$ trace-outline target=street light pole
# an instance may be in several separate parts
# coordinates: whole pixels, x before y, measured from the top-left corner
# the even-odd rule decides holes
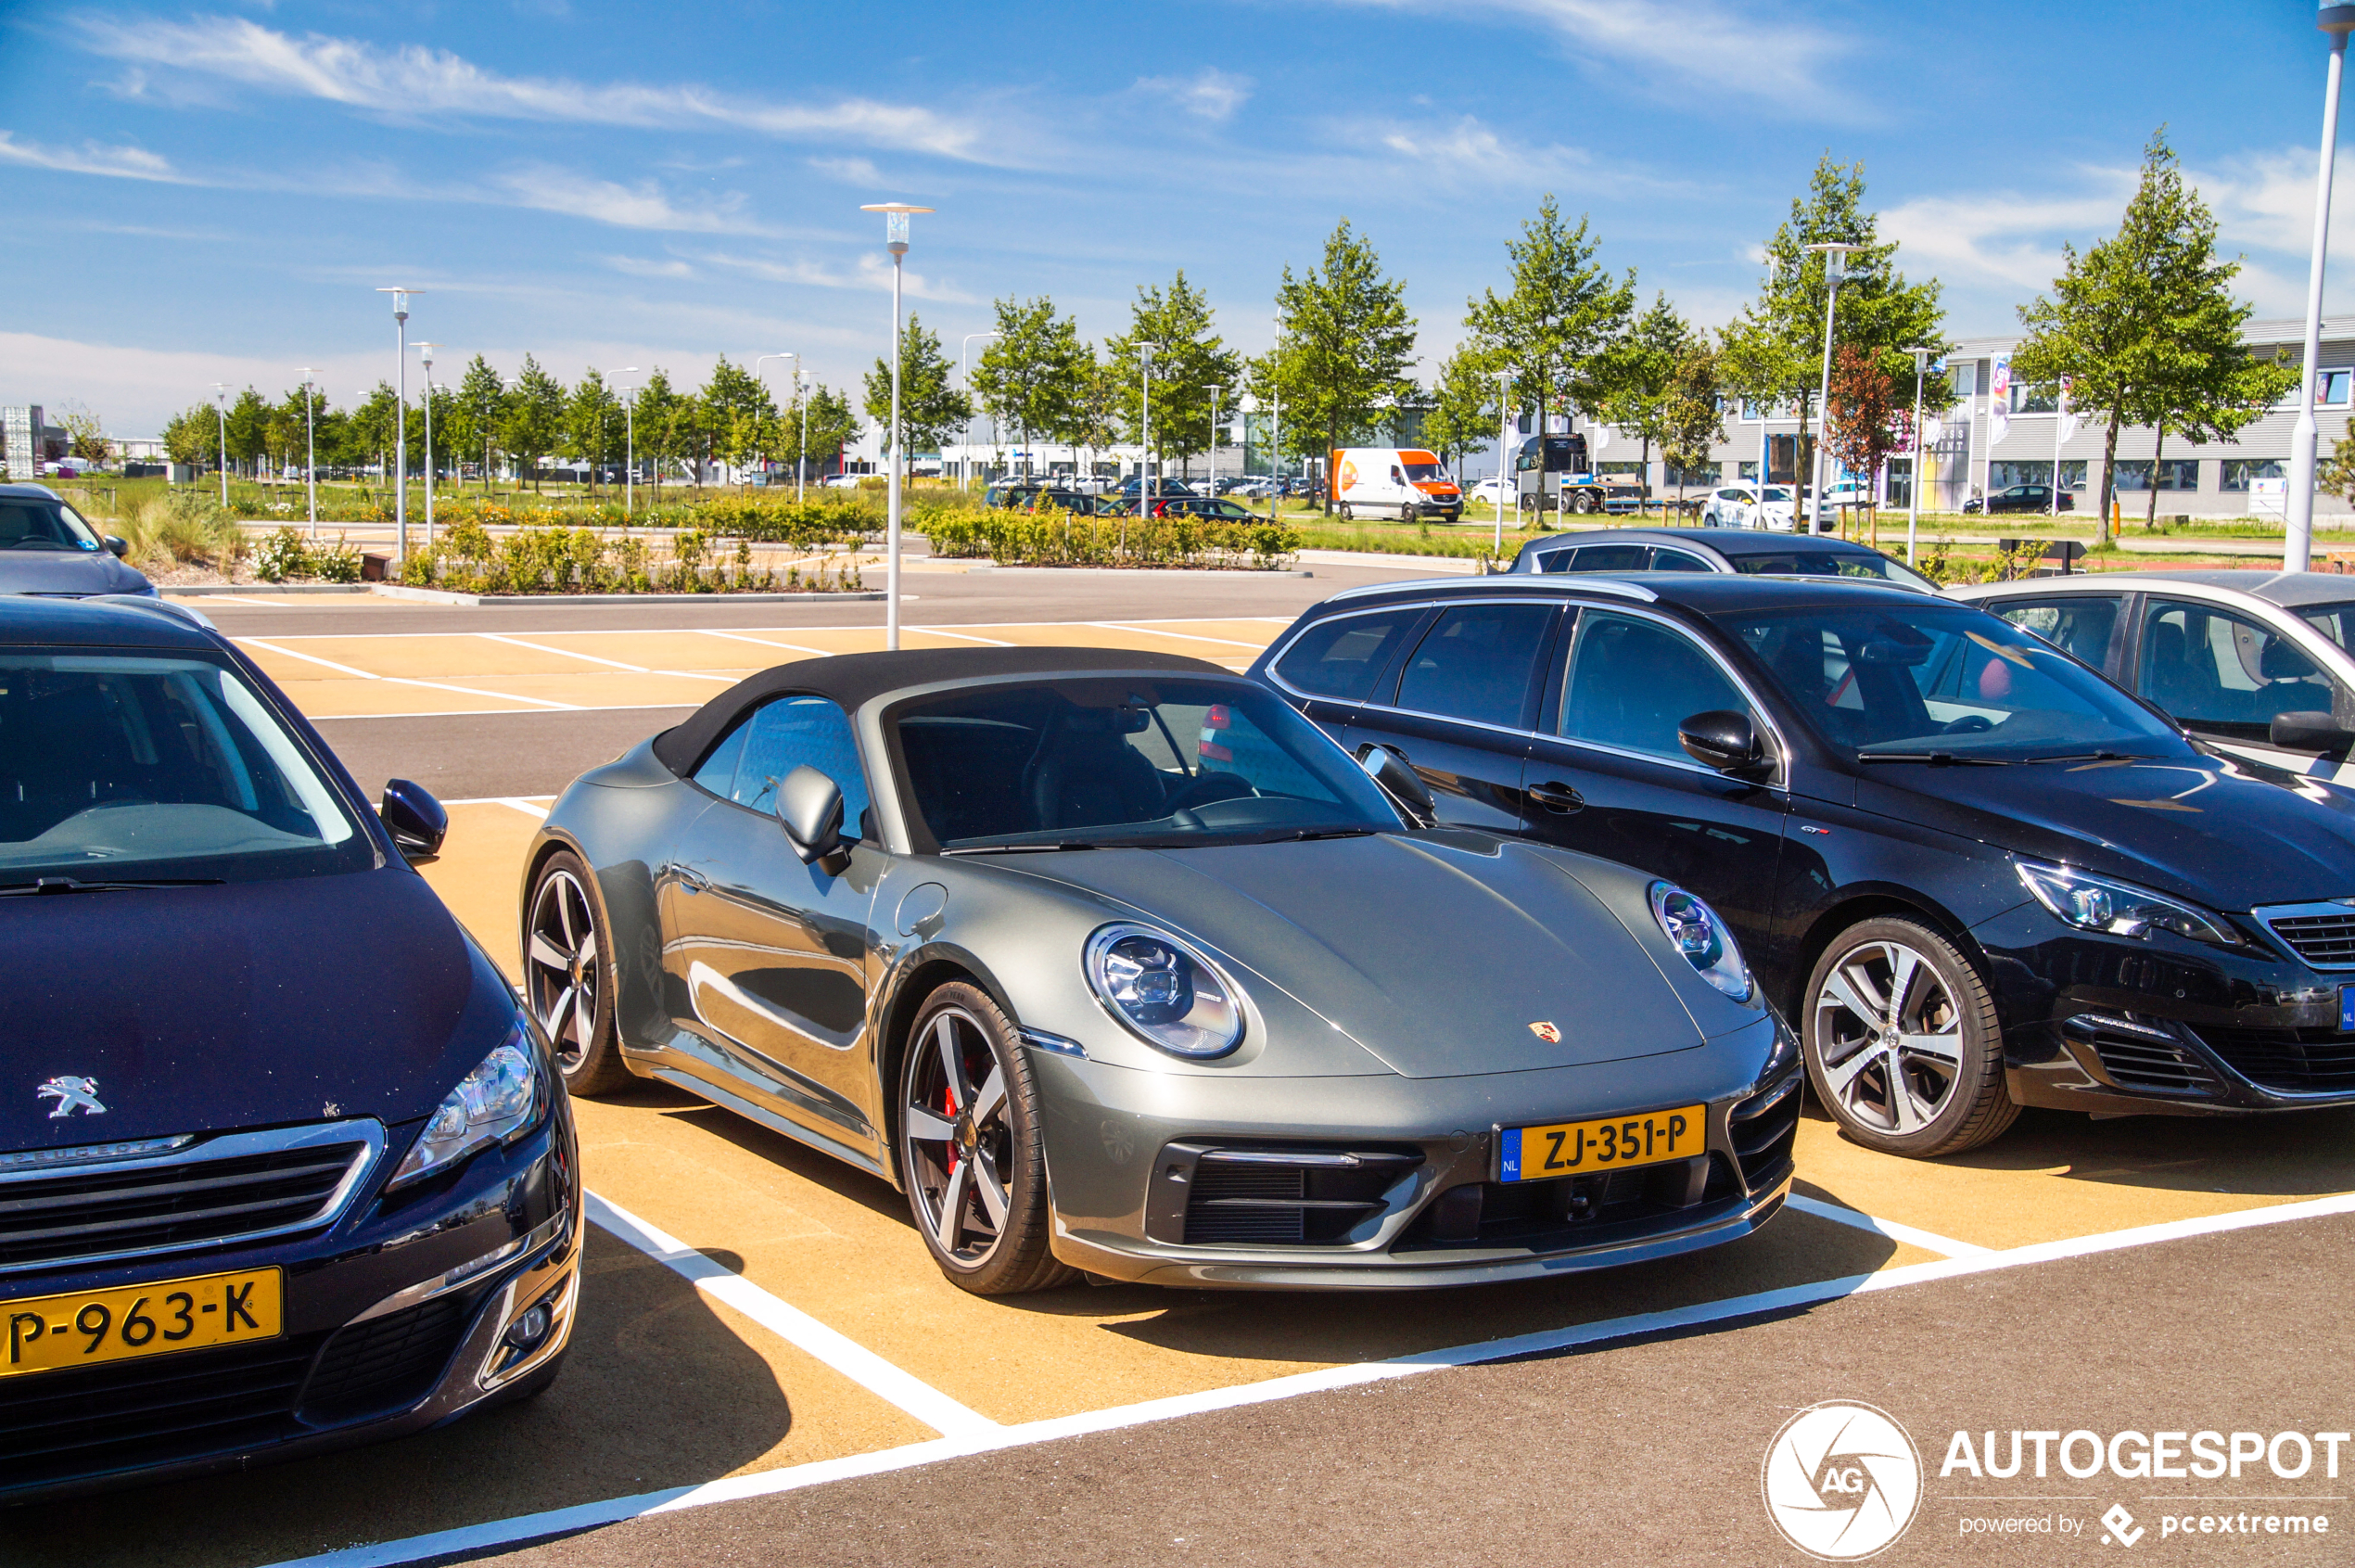
[[[424,291],[404,286],[380,287],[376,291],[391,295],[397,328],[399,386],[397,390],[395,454],[396,460],[396,509],[397,561],[405,566],[408,551],[408,535],[405,506],[406,472],[405,467],[405,402],[406,351],[405,325],[410,313],[408,304],[410,295]]]
[[[431,370],[434,350],[440,345],[422,341],[418,346],[424,369],[426,387],[424,399],[425,432],[424,464],[426,489],[425,542],[429,551],[435,538],[434,515],[435,469],[432,435],[432,391]]]
[[[1499,466],[1496,489],[1495,538],[1492,559],[1501,559],[1504,516],[1504,497],[1508,462],[1511,459],[1512,414],[1510,404],[1511,370],[1499,371],[1500,402]]]
[[[1912,347],[1904,351],[1914,359],[1916,374],[1916,395],[1914,407],[1912,471],[1909,488],[1909,507],[1906,559],[1909,566],[1916,563],[1920,494],[1924,483],[1922,429],[1923,385],[1931,351],[1929,347]]]
[[[315,458],[315,427],[313,416],[315,406],[315,370],[305,366],[300,372],[306,404],[306,476],[308,495],[309,536],[314,541],[317,536]]]
[[[219,429],[219,461],[221,504],[226,510],[228,500],[225,437],[225,383],[214,383]],[[36,461],[36,476],[39,471]]]
[[[632,385],[620,389],[627,393],[625,404],[625,520],[634,517],[634,401],[637,389]],[[616,374],[622,376],[637,374],[638,367],[624,367]]]
[[[2318,440],[2314,407],[2336,123],[2349,31],[2355,28],[2355,5],[2323,4],[2318,8],[2317,26],[2330,35],[2323,118],[2316,190],[2314,223],[2305,322],[2301,386],[2286,503],[2285,571],[2303,571],[2310,568]],[[2151,483],[2158,485],[2155,466]]]
[[[960,370],[960,384],[970,393],[969,371],[967,367],[967,356],[971,342],[982,338],[1001,337],[1001,332],[988,331],[965,335],[961,345]],[[970,416],[965,425],[965,452],[961,466],[960,488],[961,492],[969,489],[971,456]]]
[[[1140,356],[1140,443],[1139,516],[1140,519],[1150,516],[1150,479],[1152,449],[1150,440],[1150,383],[1152,352],[1162,345],[1151,341],[1139,344]]]
[[[1218,405],[1218,388],[1215,384],[1209,389],[1211,414],[1209,447],[1208,481],[1212,495],[1217,495],[1216,456],[1218,445],[1219,427],[1217,416]]]
[[[1825,254],[1827,261],[1827,315],[1818,409],[1818,438],[1812,455],[1810,476],[1812,491],[1801,509],[1807,513],[1807,533],[1812,537],[1818,531],[1825,487],[1823,483],[1828,412],[1828,388],[1832,361],[1838,288],[1849,277],[1844,265],[1848,255],[1867,249],[1859,243],[1826,242],[1805,246],[1807,251]]]
[[[799,356],[793,352],[781,352],[757,356],[756,360],[756,379],[761,377],[760,365],[770,359],[793,359],[796,363],[796,396],[798,397],[798,362]],[[797,503],[799,497],[797,492]]]
[[[863,204],[861,210],[886,213],[886,248],[893,257],[893,294],[891,344],[892,390],[889,439],[890,465],[887,480],[886,580],[886,649],[899,648],[899,597],[902,473],[904,459],[901,422],[902,373],[900,338],[903,262],[909,245],[911,213],[933,212],[933,209],[899,203]]]

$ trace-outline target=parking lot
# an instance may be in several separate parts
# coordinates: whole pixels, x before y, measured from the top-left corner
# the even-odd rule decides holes
[[[1729,1367],[1818,1368],[1831,1397],[1857,1362],[1920,1397],[1941,1397],[1968,1360],[1922,1353],[1951,1323],[1907,1323],[1901,1301],[1977,1291],[2002,1314],[1982,1326],[2069,1376],[2068,1341],[2178,1295],[2230,1247],[2298,1235],[2302,1256],[2344,1246],[2355,1181],[2355,1113],[2320,1112],[2262,1120],[2112,1119],[2030,1112],[1996,1144],[1949,1161],[1903,1162],[1857,1149],[1817,1115],[1801,1124],[1797,1196],[1760,1236],[1679,1260],[1523,1284],[1390,1296],[1200,1293],[1083,1284],[1031,1297],[977,1299],[940,1277],[888,1185],[665,1086],[577,1104],[593,1226],[579,1323],[566,1376],[542,1398],[395,1445],[115,1499],[44,1506],[0,1523],[7,1562],[47,1565],[385,1563],[448,1559],[619,1521],[889,1473],[920,1515],[930,1485],[970,1508],[976,1454],[1223,1417],[1217,1412],[1388,1385],[1478,1363],[1586,1350],[1592,1385],[1629,1402],[1629,1378],[1651,1378],[1660,1421],[1701,1420]],[[452,830],[426,878],[512,975],[520,855],[562,781],[760,667],[883,646],[878,604],[481,610],[254,596],[204,606],[345,754],[364,789],[402,772],[445,796]],[[1240,669],[1306,605],[1347,580],[1033,582],[912,575],[905,646],[1089,645],[1184,653]],[[2350,1344],[2328,1269],[2278,1278],[2279,1332],[2336,1361]],[[1374,1427],[1310,1424],[1284,1439],[1304,1491],[1388,1464],[1366,1451]],[[1754,1487],[1756,1455],[1792,1401],[1764,1394],[1730,1448],[1740,1464],[1713,1505]],[[1561,1361],[1489,1368],[1464,1387],[1496,1395],[1564,1384]],[[1089,1451],[1098,1471],[1158,1462],[1181,1438]],[[880,1536],[844,1559],[894,1561]],[[1887,1358],[1860,1355],[1856,1334],[1886,1334]],[[2188,1367],[2197,1342],[2150,1343]],[[903,1560],[935,1560],[929,1534]],[[1453,1479],[1450,1509],[1475,1506]]]

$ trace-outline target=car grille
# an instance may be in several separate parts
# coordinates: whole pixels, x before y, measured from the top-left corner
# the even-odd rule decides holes
[[[2237,1072],[2264,1088],[2287,1092],[2355,1092],[2355,1034],[2316,1028],[2285,1029],[2212,1027],[2198,1031],[2203,1041]]]
[[[1201,1150],[1193,1167],[1184,1220],[1186,1244],[1330,1244],[1342,1242],[1364,1220],[1386,1207],[1382,1194],[1421,1162],[1421,1154],[1398,1152],[1292,1147],[1248,1149],[1216,1148]]]
[[[2106,1075],[2120,1089],[2145,1092],[2205,1096],[2220,1093],[2224,1085],[2212,1067],[2195,1051],[2179,1039],[2172,1025],[2097,1014],[2079,1014],[2065,1024],[2068,1034],[2092,1047]]]
[[[2305,962],[2318,969],[2355,969],[2355,908],[2337,902],[2261,907],[2255,911],[2259,919]]]
[[[383,1141],[380,1124],[368,1120],[225,1136],[147,1159],[74,1161],[71,1150],[26,1170],[0,1169],[0,1270],[73,1265],[256,1239],[325,1225],[337,1217]]]
[[[233,1347],[26,1376],[0,1383],[0,1490],[138,1468],[266,1445],[296,1434],[291,1414],[299,1386],[322,1338],[315,1334]]]
[[[460,1341],[482,1292],[452,1292],[402,1310],[345,1327],[330,1339],[302,1393],[301,1412],[305,1420],[325,1422],[345,1420],[372,1409],[393,1409],[408,1405],[430,1391]]]

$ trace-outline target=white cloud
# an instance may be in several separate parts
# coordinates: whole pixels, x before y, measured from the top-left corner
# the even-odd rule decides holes
[[[678,232],[755,234],[766,232],[743,212],[745,197],[735,192],[695,209],[678,206],[651,180],[629,185],[549,166],[537,166],[495,175],[490,182],[493,201],[559,213],[621,227]]]
[[[1524,185],[1584,175],[1592,169],[1592,158],[1585,150],[1558,145],[1540,147],[1511,141],[1470,115],[1445,126],[1381,125],[1371,128],[1372,137],[1381,147],[1412,160],[1450,184],[1474,183]]]
[[[16,139],[11,132],[0,131],[0,161],[65,172],[182,185],[201,183],[177,171],[161,156],[127,144],[108,147],[88,140],[76,149]]]
[[[678,260],[660,261],[622,255],[608,255],[603,259],[610,268],[626,275],[651,278],[691,279],[697,275],[687,262]]]
[[[886,182],[873,162],[867,159],[852,157],[835,158],[814,157],[805,160],[811,169],[827,177],[846,185],[869,187],[880,187]]]
[[[2001,284],[2024,300],[2048,288],[2062,266],[2061,243],[2072,242],[2081,250],[2089,242],[2114,229],[2134,181],[2132,172],[2084,170],[2087,188],[2076,194],[2027,196],[2009,192],[1919,197],[1881,213],[1879,235],[1901,245],[1899,265],[1912,276],[1935,271],[1941,277],[1972,286]]]
[[[1768,102],[1798,117],[1836,119],[1853,118],[1855,95],[1826,90],[1839,75],[1835,67],[1856,49],[1853,39],[1787,15],[1775,15],[1750,4],[1738,8],[1710,0],[1341,0],[1343,4],[1445,12],[1455,18],[1475,8],[1503,13],[1513,25],[1533,21],[1550,29],[1582,58],[1598,57],[1636,65],[1686,85]]]
[[[484,69],[449,51],[411,45],[396,49],[315,33],[296,37],[240,18],[207,17],[176,23],[143,18],[134,22],[84,16],[76,23],[92,51],[139,67],[121,87],[134,94],[151,90],[153,72],[209,77],[287,95],[312,97],[405,120],[456,116],[615,125],[740,130],[785,138],[836,137],[964,159],[984,160],[981,128],[913,106],[848,96],[825,103],[782,104],[739,98],[696,84],[584,83],[559,78],[510,76]]]
[[[1253,79],[1207,67],[1190,78],[1156,77],[1139,79],[1135,84],[1138,90],[1168,97],[1188,112],[1213,122],[1225,122],[1250,98],[1254,83]]]
[[[888,291],[892,286],[892,266],[872,249],[859,253],[854,273],[846,274],[803,258],[781,259],[724,252],[706,252],[694,258],[702,262],[771,283],[835,289],[868,289]],[[905,270],[901,278],[903,291],[908,298],[945,303],[972,304],[979,302],[974,297],[912,270]]]

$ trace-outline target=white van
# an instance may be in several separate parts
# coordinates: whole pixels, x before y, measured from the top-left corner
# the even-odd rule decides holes
[[[1434,453],[1419,449],[1333,449],[1328,472],[1333,477],[1333,497],[1343,520],[1350,520],[1359,510],[1373,516],[1392,515],[1407,522],[1432,516],[1448,523],[1456,522],[1463,508],[1463,493]]]

